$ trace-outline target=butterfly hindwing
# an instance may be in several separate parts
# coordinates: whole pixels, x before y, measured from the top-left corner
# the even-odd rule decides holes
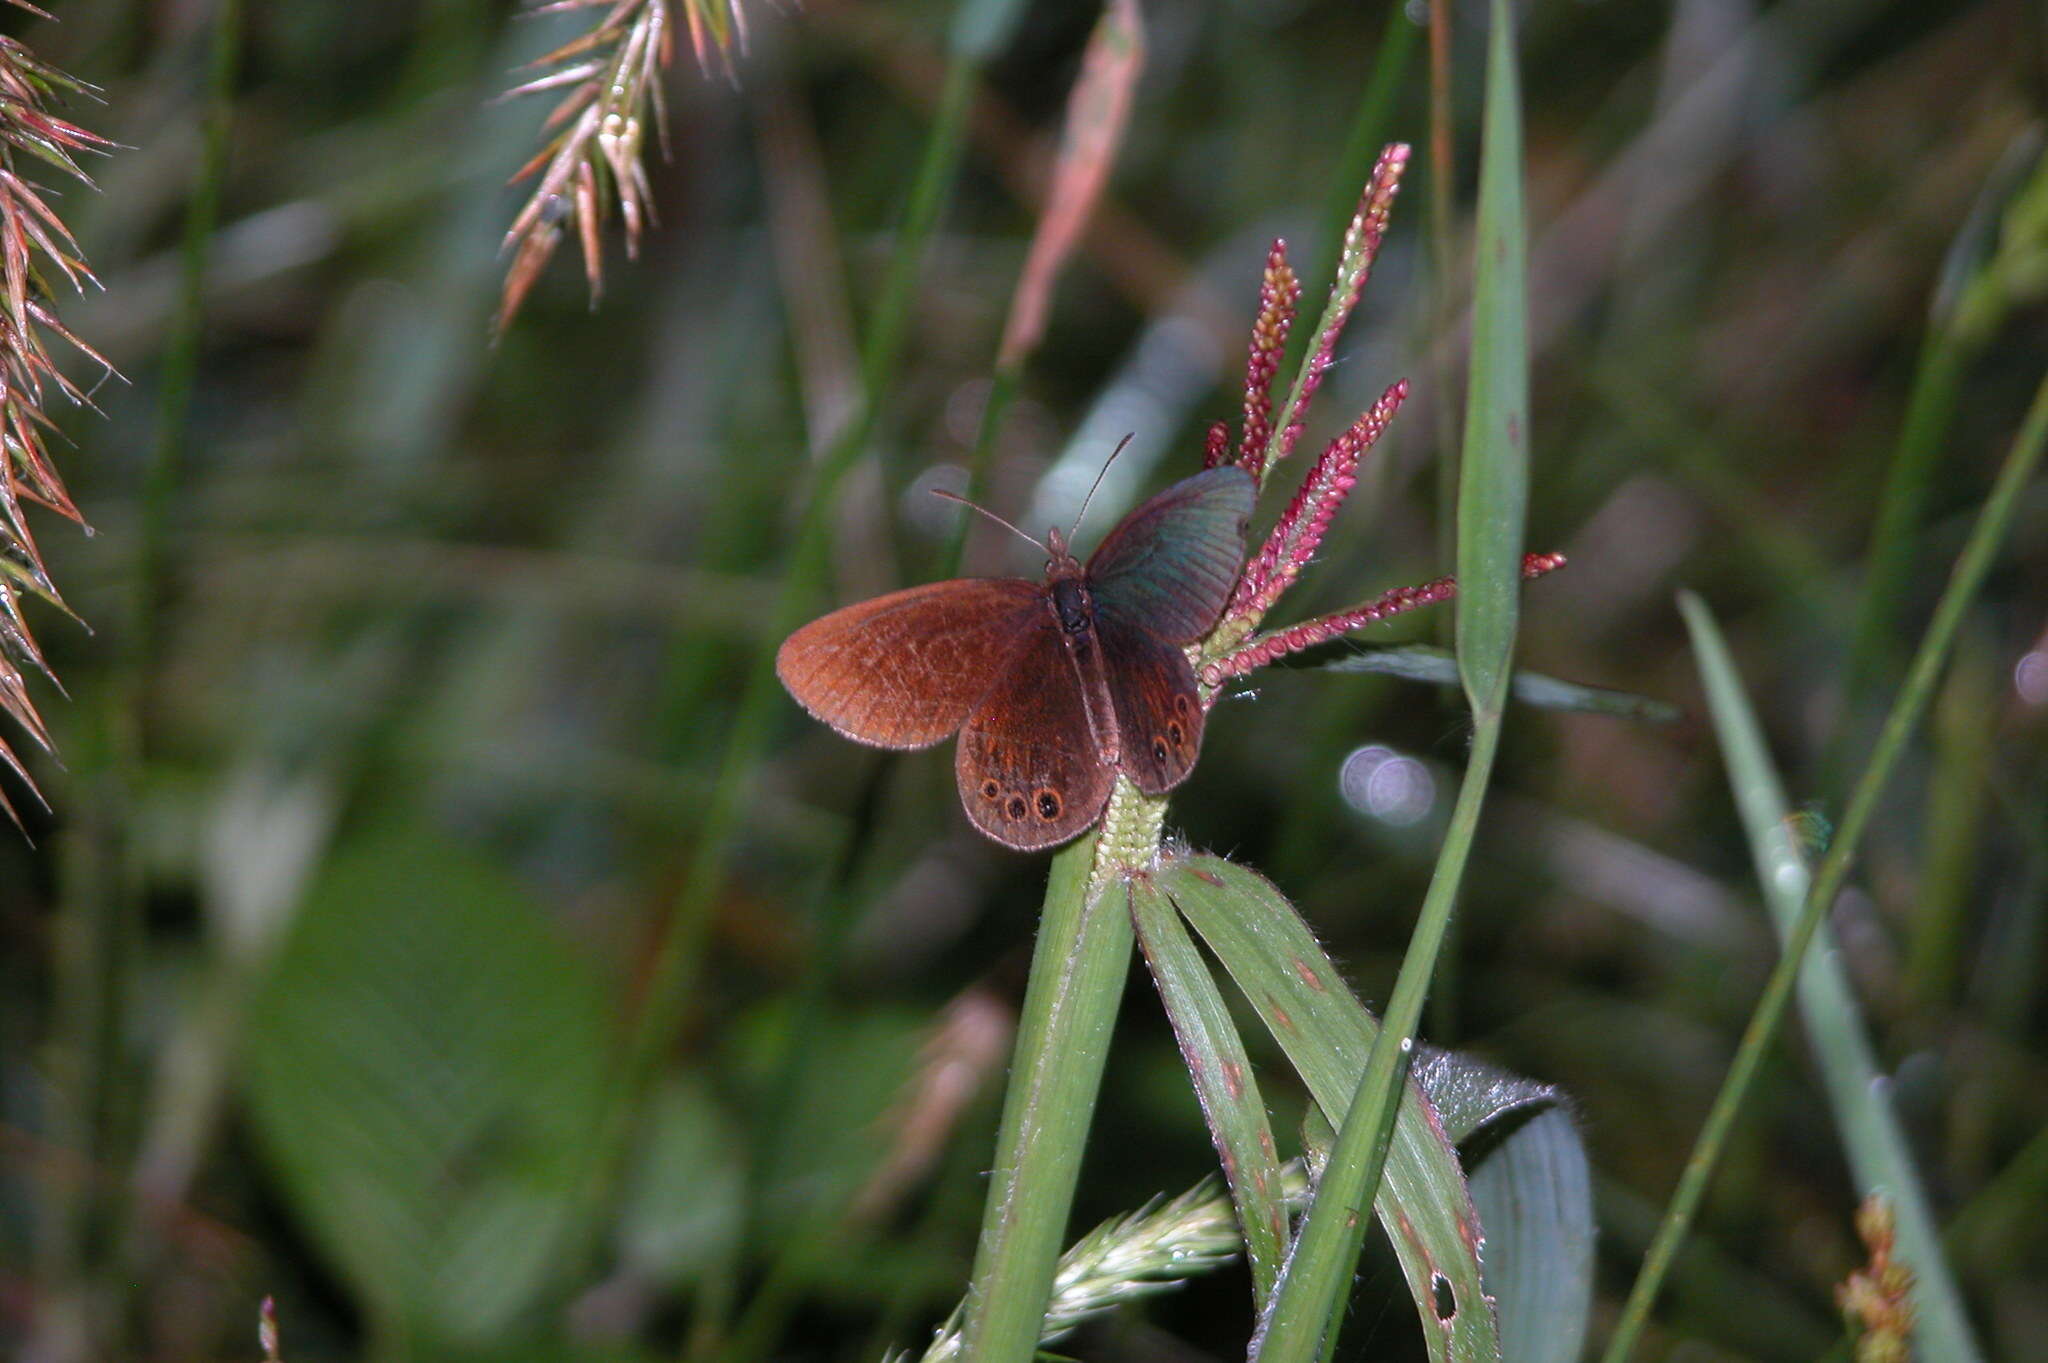
[[[1143,629],[1172,645],[1199,639],[1214,626],[1229,597],[1243,563],[1245,530],[1255,501],[1255,482],[1247,472],[1232,465],[1204,471],[1170,486],[1134,510],[1111,531],[1087,563],[1088,584],[1099,613]]]
[[[967,813],[980,830],[997,841],[1020,850],[1037,850],[1067,841],[1095,823],[1108,799],[1115,770],[1103,760],[1097,730],[1108,717],[1092,725],[1080,678],[1054,618],[1048,610],[1013,657],[995,687],[977,704],[961,732],[955,763],[959,793]]]
[[[777,675],[803,708],[845,736],[882,748],[909,749],[934,745],[958,730],[978,702],[1005,676],[1015,676],[1011,660],[1045,610],[1043,588],[1021,579],[957,579],[914,587],[840,609],[797,630],[777,652]]]
[[[1098,632],[1106,665],[1107,681],[1119,736],[1121,770],[1146,794],[1161,795],[1179,785],[1192,770],[1200,749],[1204,720],[1195,674],[1181,647],[1168,643],[1143,629],[1107,616],[1098,617]]]

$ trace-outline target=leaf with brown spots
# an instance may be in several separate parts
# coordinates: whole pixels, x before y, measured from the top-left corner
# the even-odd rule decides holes
[[[1148,877],[1132,881],[1131,909],[1138,939],[1172,1025],[1222,1164],[1247,1246],[1257,1308],[1263,1309],[1277,1281],[1286,1246],[1287,1223],[1276,1151],[1265,1107],[1240,1036],[1206,963],[1168,899]]]
[[[1362,1075],[1377,1023],[1342,983],[1341,976],[1292,905],[1259,874],[1211,855],[1169,857],[1154,878],[1257,1009],[1322,1111],[1341,1122]],[[1478,1222],[1451,1136],[1436,1119],[1422,1091],[1411,1081],[1398,1116],[1384,1176],[1374,1206],[1383,1225],[1409,1227],[1390,1238],[1417,1309],[1429,1355],[1436,1363],[1501,1357],[1497,1326],[1491,1309],[1461,1309],[1445,1320],[1435,1312],[1434,1278],[1442,1273],[1456,1301],[1469,1304],[1487,1301],[1476,1245],[1469,1240],[1469,1227]]]

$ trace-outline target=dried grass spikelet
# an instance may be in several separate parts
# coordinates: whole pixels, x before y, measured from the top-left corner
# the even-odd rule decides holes
[[[493,332],[503,334],[566,232],[577,236],[593,303],[602,291],[602,223],[615,208],[623,223],[626,254],[636,258],[643,230],[654,221],[644,158],[650,126],[658,142],[666,139],[661,74],[674,60],[676,10],[680,11],[701,68],[731,71],[732,48],[745,46],[746,30],[740,0],[537,0],[526,13],[536,15],[582,10],[602,11],[590,29],[527,65],[537,74],[506,92],[504,99],[562,89],[566,92],[543,124],[548,141],[512,178],[512,184],[536,180],[531,194],[506,233],[502,249],[510,258]]]
[[[59,275],[76,291],[96,282],[71,234],[45,196],[23,173],[33,161],[91,187],[75,157],[109,149],[113,143],[51,113],[51,106],[73,95],[96,95],[96,91],[39,60],[25,43],[0,35],[0,448],[4,448],[5,477],[0,479],[0,707],[48,751],[51,739],[28,694],[23,669],[29,666],[51,675],[21,610],[21,594],[33,594],[69,613],[49,576],[26,519],[26,504],[39,504],[82,524],[82,519],[50,457],[45,433],[55,428],[44,407],[52,392],[78,405],[91,406],[88,394],[58,370],[46,344],[52,335],[112,374],[112,365],[62,325],[54,310],[54,277]],[[0,760],[41,798],[15,752],[0,738]],[[15,7],[50,17],[24,0],[9,0]],[[0,792],[0,807],[13,819],[16,810]]]

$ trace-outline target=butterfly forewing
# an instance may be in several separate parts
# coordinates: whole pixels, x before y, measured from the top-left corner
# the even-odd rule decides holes
[[[1045,610],[1022,649],[1015,653],[995,688],[977,704],[961,732],[955,763],[960,796],[970,818],[985,834],[1015,849],[1032,850],[1062,844],[1095,823],[1110,793],[1115,771],[1104,762],[1098,741],[1099,724],[1091,724],[1085,690],[1053,615]]]
[[[1181,647],[1105,614],[1097,620],[1102,653],[1109,662],[1107,680],[1120,741],[1120,768],[1142,792],[1162,795],[1182,782],[1192,769],[1200,749],[1204,717],[1193,670]]]
[[[1043,588],[1021,579],[959,579],[915,587],[846,607],[798,629],[777,652],[777,675],[801,706],[842,734],[873,746],[901,749],[925,747],[951,736],[1002,676],[1016,676],[1014,659],[1037,623],[1047,618]]]
[[[1171,644],[1186,644],[1203,636],[1216,624],[1234,586],[1243,561],[1245,529],[1254,504],[1255,482],[1243,469],[1227,466],[1204,471],[1170,486],[1130,513],[1105,539],[1087,563],[1087,578],[1099,614],[1134,625]]]

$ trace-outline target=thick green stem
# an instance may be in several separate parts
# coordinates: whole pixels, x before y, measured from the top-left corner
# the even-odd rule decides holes
[[[1116,1015],[1129,968],[1133,937],[1127,894],[1118,874],[1131,850],[1149,840],[1155,850],[1164,802],[1143,797],[1120,779],[1098,839],[1068,848],[1054,860],[1027,990],[964,1324],[962,1357],[975,1363],[1028,1363],[1037,1348]]]

